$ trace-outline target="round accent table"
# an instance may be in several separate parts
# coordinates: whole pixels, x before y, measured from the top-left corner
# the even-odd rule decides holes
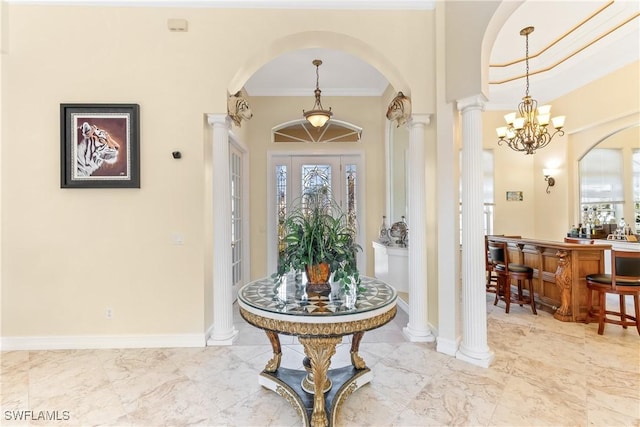
[[[237,293],[241,316],[249,323],[265,331],[272,346],[273,356],[259,376],[259,384],[278,393],[294,406],[306,425],[317,426],[333,425],[339,404],[356,390],[372,379],[371,371],[358,353],[360,343],[365,332],[380,327],[392,320],[396,313],[396,290],[380,280],[362,276],[361,287],[366,289],[355,296],[347,294],[336,284],[332,284],[332,291],[327,295],[307,293],[300,275],[291,275],[277,285],[271,278],[264,278],[247,284]],[[306,371],[290,369],[280,367],[282,352],[278,334],[296,335],[304,348],[306,356],[304,363]],[[351,345],[351,366],[329,370],[331,358],[344,335],[353,335]]]

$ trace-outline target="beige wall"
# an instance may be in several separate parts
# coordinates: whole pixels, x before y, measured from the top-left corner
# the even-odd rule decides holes
[[[4,68],[4,57],[7,52],[8,38],[8,20],[7,5],[5,1],[0,1],[0,70]],[[2,271],[1,262],[2,258],[3,238],[2,228],[3,216],[1,190],[3,185],[2,170],[2,151],[0,148],[0,272]],[[2,141],[6,141],[5,136],[5,114],[6,110],[3,102],[0,102],[0,147]],[[5,75],[0,71],[0,99],[4,99],[4,88],[6,85]],[[0,310],[3,302],[2,288],[3,282],[1,272],[0,274]],[[0,336],[2,336],[3,317],[0,314]]]
[[[202,334],[211,323],[212,311],[211,187],[208,181],[211,170],[210,132],[206,123],[206,113],[226,113],[226,92],[277,53],[297,48],[321,46],[342,49],[358,55],[379,68],[392,82],[408,87],[414,101],[414,113],[434,112],[434,80],[425,77],[433,74],[432,11],[338,11],[246,10],[43,6],[9,5],[8,50],[2,61],[2,137],[2,336],[152,335]],[[59,189],[59,103],[138,103],[141,107],[141,189]],[[346,116],[365,127],[368,185],[375,191],[384,187],[384,177],[376,166],[382,165],[382,124],[379,110],[383,109],[376,100],[369,116]],[[265,111],[256,99],[254,120],[242,128],[242,138],[249,145],[266,143],[268,136],[258,134],[279,121],[297,117],[312,97],[292,101],[290,110]],[[367,233],[377,228],[384,201],[375,194],[367,198]],[[178,17],[189,20],[188,33],[169,33],[166,19]],[[252,177],[257,177],[265,161],[252,153]],[[336,100],[335,109],[342,115],[355,100]],[[172,234],[184,233],[184,245],[172,245]],[[264,273],[259,259],[253,262],[252,276]],[[406,47],[408,38],[421,45],[419,54]],[[173,150],[181,150],[184,158],[175,161],[170,155]],[[105,318],[106,307],[112,308],[115,316],[110,321]],[[252,208],[262,210],[260,203],[252,199]],[[237,31],[239,23],[252,31]],[[260,240],[251,247],[260,248]]]
[[[580,222],[579,203],[579,185],[578,162],[593,146],[615,133],[628,127],[640,124],[640,66],[640,62],[635,62],[624,67],[600,80],[573,92],[555,101],[553,106],[570,111],[567,115],[567,126],[570,142],[567,166],[567,176],[572,185],[568,194],[569,203],[567,213],[567,226]],[[631,210],[633,206],[629,202],[625,207],[627,217],[632,217]],[[636,138],[636,147],[640,147],[640,138]]]

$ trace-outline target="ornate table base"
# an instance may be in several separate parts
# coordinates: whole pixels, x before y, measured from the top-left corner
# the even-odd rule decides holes
[[[306,371],[283,368],[281,367],[275,372],[264,371],[260,373],[259,384],[275,392],[287,400],[294,408],[303,420],[305,426],[316,425],[313,421],[313,415],[315,395],[308,393],[302,389],[301,383],[307,375]],[[322,417],[327,421],[321,424],[330,426],[335,425],[335,419],[340,406],[346,398],[359,388],[371,381],[373,376],[369,368],[359,370],[351,366],[328,370],[327,376],[332,382],[332,387],[324,396],[324,410],[327,414]]]
[[[283,396],[297,411],[307,426],[325,427],[334,425],[338,410],[342,402],[356,390],[371,381],[372,373],[358,352],[364,333],[381,326],[392,320],[397,312],[396,302],[397,294],[393,288],[383,282],[362,277],[363,291],[357,295],[357,304],[349,304],[343,291],[338,289],[335,294],[316,296],[300,293],[303,289],[296,281],[275,283],[270,279],[262,279],[245,285],[238,294],[241,316],[249,323],[265,331],[273,349],[273,355],[259,376],[259,384]],[[294,370],[280,367],[282,356],[282,349],[278,334],[292,335],[297,337],[305,352],[304,370]],[[329,370],[331,359],[343,337],[352,335],[350,352],[351,366]]]
[[[299,341],[304,347],[306,357],[304,361],[305,371],[280,368],[281,352],[281,347],[277,333],[270,330],[265,331],[271,343],[274,355],[260,375],[259,383],[265,387],[274,391],[285,398],[296,410],[307,426],[330,426],[334,425],[337,412],[342,401],[360,387],[371,381],[372,373],[358,353],[359,345],[365,332],[354,332],[350,351],[352,366],[329,370],[331,358],[335,353],[336,347],[342,340],[342,336],[319,337],[299,336]]]
[[[255,326],[263,328],[272,346],[273,356],[267,363],[258,381],[261,385],[274,391],[289,401],[302,417],[306,426],[324,427],[333,425],[336,414],[341,402],[352,393],[372,379],[372,374],[359,353],[359,347],[365,330],[372,329],[388,322],[396,315],[397,307],[393,305],[389,310],[365,320],[346,323],[338,322],[321,325],[329,335],[325,336],[302,335],[298,337],[308,359],[306,371],[288,369],[280,367],[282,350],[277,330],[287,333],[292,328],[302,331],[317,333],[321,326],[312,323],[280,322],[262,318],[240,307],[240,312],[243,318]],[[343,335],[353,335],[350,352],[352,366],[329,370],[331,358],[335,353],[337,345],[342,342]],[[316,393],[310,393],[303,388],[303,383],[307,384],[307,388],[311,388],[311,382]],[[325,394],[317,391],[329,389]]]

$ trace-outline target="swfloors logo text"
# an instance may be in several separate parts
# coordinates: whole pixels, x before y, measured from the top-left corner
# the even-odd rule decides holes
[[[64,410],[55,410],[51,411],[47,410],[40,411],[26,410],[8,410],[4,411],[4,421],[66,421],[70,420],[70,411]]]

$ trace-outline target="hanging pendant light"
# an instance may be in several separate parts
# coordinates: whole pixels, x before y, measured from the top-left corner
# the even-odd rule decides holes
[[[322,61],[318,59],[311,62],[316,68],[316,88],[314,92],[315,96],[315,102],[312,110],[306,111],[303,110],[303,114],[313,127],[319,128],[325,125],[332,115],[331,108],[329,110],[325,110],[322,106],[321,101],[321,91],[319,88],[319,67],[322,63]]]
[[[529,49],[528,36],[534,31],[534,27],[530,26],[521,30],[520,34],[526,37],[526,93],[518,107],[518,111],[505,115],[507,126],[496,129],[499,139],[498,144],[505,142],[511,149],[529,154],[534,154],[536,150],[547,146],[556,134],[565,135],[563,130],[565,117],[559,116],[551,119],[554,130],[550,133],[549,128],[551,105],[537,106],[537,101],[529,95]]]

